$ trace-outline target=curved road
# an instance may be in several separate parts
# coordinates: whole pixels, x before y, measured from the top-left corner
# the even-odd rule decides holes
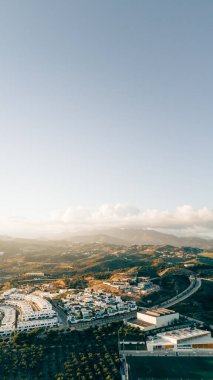
[[[195,293],[200,287],[202,283],[200,278],[190,279],[190,283],[189,287],[179,294],[171,299],[164,302],[149,309],[158,308],[168,308],[186,299]]]

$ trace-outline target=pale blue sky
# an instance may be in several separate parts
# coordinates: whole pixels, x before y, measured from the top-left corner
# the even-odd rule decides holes
[[[137,206],[141,209],[153,208],[171,210],[178,206],[189,204],[194,208],[207,207],[212,209],[213,179],[213,108],[212,103],[213,81],[213,2],[209,0],[160,0],[128,0],[83,0],[70,1],[38,0],[6,1],[0,0],[0,208],[1,215],[18,215],[34,217],[45,217],[51,210],[79,205],[92,209],[104,203],[123,203]]]

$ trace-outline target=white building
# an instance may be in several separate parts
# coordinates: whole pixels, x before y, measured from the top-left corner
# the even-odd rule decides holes
[[[0,331],[0,335],[2,336],[6,336],[11,335],[15,328],[16,317],[16,313],[15,309],[9,306],[0,306],[0,313],[2,318],[1,322]]]
[[[8,305],[13,305],[18,309],[19,313],[19,320],[23,321],[27,321],[35,319],[53,318],[57,316],[56,311],[52,310],[52,306],[48,301],[43,299],[40,297],[32,295],[27,295],[19,293],[17,293],[12,295],[10,299],[9,299],[4,302]]]
[[[176,351],[197,349],[202,350],[206,349],[213,350],[213,339],[211,336],[211,332],[203,330],[197,329],[193,329],[189,327],[187,328],[169,331],[164,333],[160,333],[155,336],[147,341],[147,350],[152,352],[155,351],[169,350]]]
[[[3,294],[4,305],[0,306],[0,320],[2,315],[3,316],[0,328],[0,335],[10,335],[16,328],[18,332],[19,331],[27,331],[39,327],[47,327],[45,328],[57,327],[59,323],[56,312],[52,309],[52,304],[47,300],[34,294],[28,294],[19,292],[14,288],[13,288]],[[16,326],[16,321],[17,323],[17,329]]]
[[[30,294],[26,296],[25,299],[34,303],[37,307],[39,309],[43,311],[45,310],[48,311],[52,310],[52,306],[50,302],[47,300],[38,296],[31,294]]]
[[[26,276],[30,276],[28,277],[33,276],[43,277],[46,275],[42,272],[30,272],[23,274]]]
[[[169,325],[173,323],[175,323],[175,321],[179,320],[179,313],[176,312],[172,310],[166,309],[157,309],[155,310],[149,310],[142,312],[137,312],[137,318],[132,320],[130,320],[126,323],[131,326],[138,328],[143,331],[147,331],[153,329],[158,328]]]
[[[50,328],[57,327],[59,326],[58,319],[59,318],[54,318],[50,319],[47,319],[37,320],[18,322],[17,325],[17,331],[28,331],[32,329],[39,328]]]
[[[176,312],[172,310],[166,309],[155,309],[157,310],[153,310],[142,312],[137,312],[137,319],[151,324],[155,325],[156,328],[163,326],[166,326],[174,322],[174,321],[179,319],[179,313]]]

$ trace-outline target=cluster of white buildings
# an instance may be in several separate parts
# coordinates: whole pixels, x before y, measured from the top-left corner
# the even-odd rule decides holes
[[[74,323],[90,321],[103,318],[117,315],[137,310],[137,306],[135,301],[123,301],[120,296],[114,296],[110,293],[104,293],[102,290],[94,291],[88,288],[83,291],[76,294],[72,294],[63,299],[63,305],[64,309],[69,313],[67,318],[70,323]]]
[[[131,283],[131,279],[123,279],[125,280],[111,281],[103,282],[104,285],[107,285],[124,292],[130,294],[139,293],[137,294],[147,295],[153,292],[159,291],[160,289],[159,285],[154,284],[150,281],[144,280],[146,281],[135,281],[135,283]]]
[[[57,313],[52,309],[51,303],[47,300],[32,293],[30,294],[22,293],[14,288],[6,292],[1,295],[2,304],[0,304],[0,336],[8,336],[12,334],[14,330],[21,331],[28,331],[35,328],[42,327],[57,327],[59,324]]]

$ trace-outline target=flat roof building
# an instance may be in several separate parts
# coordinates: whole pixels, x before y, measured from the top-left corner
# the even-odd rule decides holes
[[[137,312],[137,319],[141,321],[142,321],[155,325],[155,327],[159,327],[168,325],[179,319],[179,313],[176,312],[172,310],[166,309],[155,309],[157,310],[153,310],[141,312]]]
[[[179,313],[176,312],[172,310],[161,308],[161,309],[142,311],[144,312],[137,312],[137,319],[132,320],[127,323],[134,327],[137,327],[144,331],[162,327],[167,326],[173,323],[178,320],[179,320]]]
[[[170,331],[164,333],[160,333],[155,336],[147,341],[147,350],[153,352],[151,351],[173,350],[171,351],[185,350],[200,349],[198,350],[208,349],[213,350],[213,339],[211,336],[211,332],[206,330],[194,329],[187,327],[187,328]]]
[[[15,309],[9,306],[5,306],[1,305],[0,308],[0,313],[2,317],[1,321],[0,330],[0,336],[4,336],[11,335],[15,328],[16,314],[16,313]]]

